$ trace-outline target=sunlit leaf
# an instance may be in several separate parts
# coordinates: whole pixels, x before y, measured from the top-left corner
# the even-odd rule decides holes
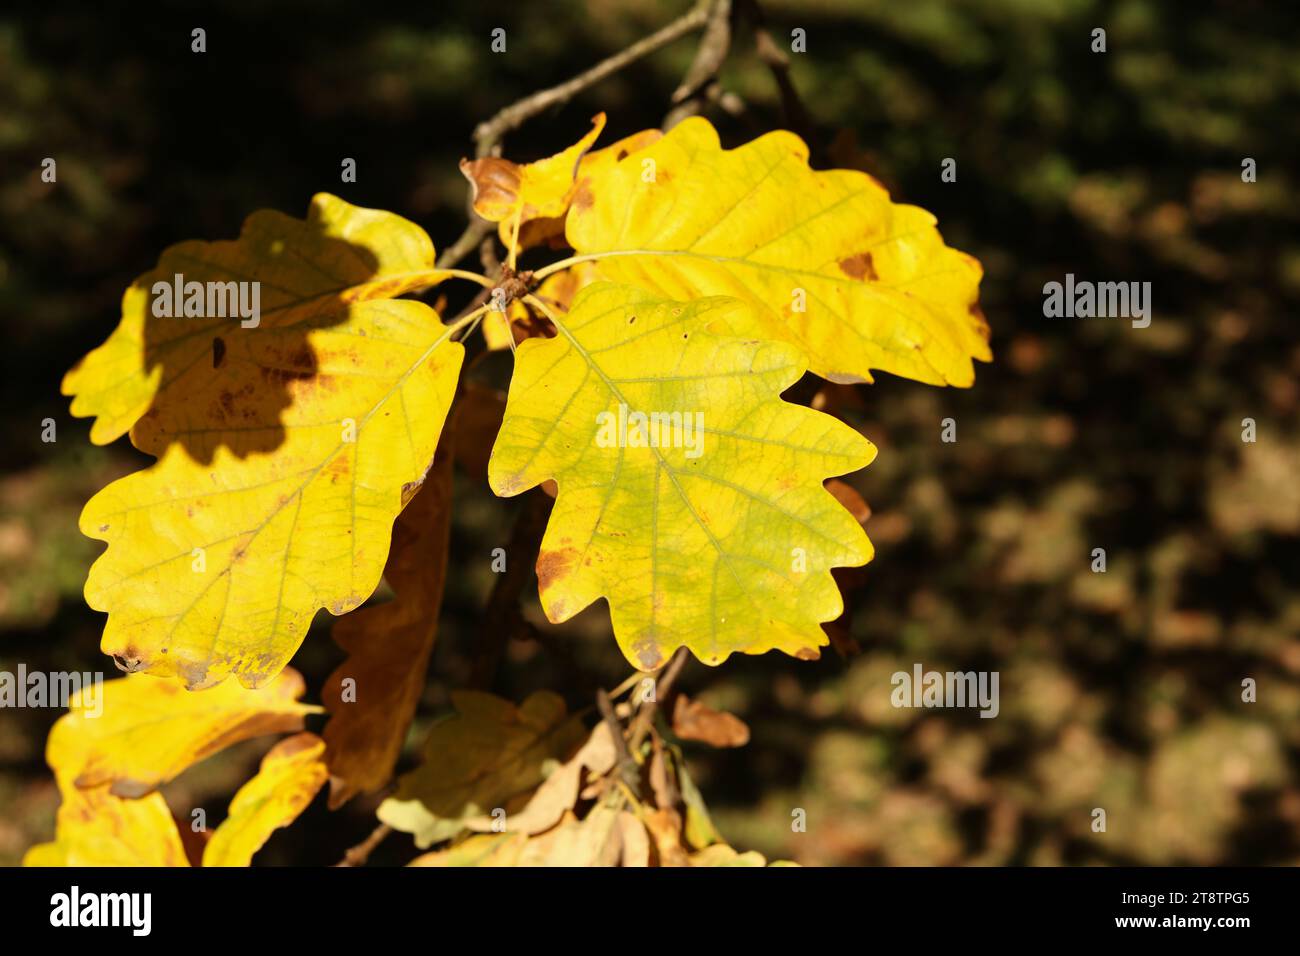
[[[230,805],[228,816],[213,833],[203,853],[203,866],[241,867],[250,865],[252,858],[276,829],[289,825],[309,805],[328,777],[328,771],[324,762],[325,742],[313,734],[302,733],[281,741],[264,756],[258,774],[236,793]]]
[[[602,277],[634,285],[665,298],[686,300],[711,295],[735,295],[754,307],[766,335],[798,346],[815,374],[838,381],[870,381],[873,368],[930,383],[969,386],[974,378],[972,359],[989,360],[988,328],[976,304],[982,269],[975,259],[944,245],[931,214],[917,207],[891,203],[886,191],[867,174],[851,170],[811,171],[806,144],[789,132],[773,132],[733,150],[722,150],[716,131],[706,120],[692,116],[635,155],[635,161],[603,166],[574,198],[566,224],[567,241],[579,254],[597,256]]]
[[[760,653],[772,649],[811,658],[827,640],[819,625],[838,616],[843,606],[829,569],[864,564],[873,552],[862,528],[821,485],[825,478],[862,468],[875,456],[871,442],[831,417],[781,401],[779,395],[805,371],[800,353],[789,345],[735,337],[727,331],[745,324],[746,305],[735,299],[717,298],[675,303],[631,287],[602,284],[583,289],[554,339],[529,339],[519,347],[504,421],[490,462],[489,479],[496,494],[513,496],[553,477],[560,487],[537,564],[542,605],[551,622],[564,622],[600,597],[607,598],[618,644],[634,667],[655,669],[683,644],[708,663],[718,664],[733,652]],[[632,423],[633,413],[677,415],[676,430],[666,422],[657,438]]]
[[[461,161],[460,168],[473,187],[473,210],[484,219],[498,223],[501,240],[509,247],[521,222],[536,219],[553,219],[564,215],[576,188],[579,163],[604,128],[606,115],[602,113],[592,118],[592,129],[578,142],[556,155],[531,163],[521,165],[499,157],[490,156]]]
[[[149,866],[154,867],[184,867],[189,865],[171,812],[160,793],[152,793],[139,799],[123,799],[110,793],[107,784],[82,790],[65,777],[59,776],[61,801],[56,818],[56,841],[33,846],[24,857],[24,866],[51,867]]]

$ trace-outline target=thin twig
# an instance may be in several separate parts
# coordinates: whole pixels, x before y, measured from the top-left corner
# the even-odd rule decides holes
[[[705,25],[707,21],[712,0],[701,0],[694,8],[671,23],[564,83],[532,94],[503,109],[475,129],[476,156],[482,157],[490,154],[503,136],[534,116],[552,107],[566,102],[579,93],[625,67]]]
[[[672,97],[673,108],[664,119],[664,130],[670,129],[686,117],[700,112],[704,100],[718,98],[719,92],[716,88],[716,78],[729,52],[731,33],[731,0],[710,0],[707,24],[694,58],[684,78]]]
[[[372,851],[392,832],[392,828],[386,824],[381,824],[362,842],[347,850],[342,860],[334,866],[339,867],[355,867],[364,865]]]
[[[787,127],[798,133],[807,141],[812,130],[809,115],[790,77],[790,57],[775,41],[766,27],[765,17],[758,0],[740,0],[740,14],[749,21],[753,31],[756,55],[769,67],[780,93],[785,123]]]
[[[629,743],[630,750],[634,752],[638,750],[652,726],[655,711],[659,704],[666,702],[674,684],[690,656],[689,650],[684,646],[678,649],[667,665],[656,679],[655,699],[644,703],[638,711]]]
[[[640,789],[640,775],[639,766],[631,754],[622,727],[617,718],[609,697],[603,689],[598,689],[596,693],[597,706],[610,733],[614,745],[617,764],[622,780],[639,799]]]
[[[469,223],[458,239],[443,251],[436,261],[436,268],[447,268],[459,263],[495,231],[495,224],[482,219],[471,209],[468,214]]]
[[[711,0],[700,0],[693,9],[664,27],[571,79],[554,87],[534,93],[502,109],[490,119],[478,125],[473,135],[476,156],[481,158],[497,150],[504,135],[550,107],[564,103],[582,91],[625,67],[705,25],[707,21]],[[448,267],[459,263],[495,231],[495,224],[483,220],[473,211],[471,202],[468,214],[468,223],[461,236],[438,257],[437,267]]]

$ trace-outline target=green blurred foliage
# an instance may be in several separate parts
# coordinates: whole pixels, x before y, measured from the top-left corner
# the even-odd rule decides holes
[[[938,390],[891,378],[822,397],[881,447],[876,463],[850,480],[869,502],[876,561],[851,575],[844,644],[862,651],[808,663],[770,656],[686,669],[684,688],[750,722],[751,744],[725,753],[688,745],[694,773],[721,830],[734,845],[810,864],[1300,863],[1300,480],[1300,339],[1293,328],[1300,297],[1297,166],[1300,71],[1289,4],[1160,0],[787,0],[763,4],[778,42],[805,28],[809,52],[794,57],[792,76],[811,115],[814,161],[870,170],[896,197],[934,211],[947,240],[985,263],[984,303],[996,358],[969,391]],[[119,295],[173,241],[234,236],[245,214],[266,206],[301,215],[318,189],[416,219],[445,247],[463,227],[464,182],[455,170],[475,124],[518,97],[577,72],[686,10],[685,0],[599,0],[500,5],[460,1],[407,6],[232,0],[202,9],[169,3],[119,16],[90,1],[7,9],[0,22],[0,309],[5,334],[0,493],[0,668],[104,669],[97,645],[101,620],[81,603],[80,582],[97,549],[76,532],[76,514],[90,492],[140,463],[125,443],[95,450],[57,392],[61,373],[115,325]],[[451,581],[426,695],[405,765],[451,689],[471,680],[491,548],[504,545],[519,505],[458,480]],[[492,689],[514,697],[548,686],[580,706],[627,675],[600,606],[560,629],[546,624],[530,596],[527,630],[510,640]],[[695,48],[687,38],[510,135],[508,154],[527,160],[568,145],[599,109],[610,113],[610,138],[659,123]],[[55,712],[0,710],[0,864],[50,833],[57,797],[40,753]],[[1141,331],[1120,320],[1043,319],[1041,286],[1070,272],[1082,279],[1151,281],[1155,320]],[[929,670],[998,670],[1001,714],[892,708],[890,675],[920,662]],[[319,803],[267,846],[262,862],[332,863],[372,828],[375,800],[358,800],[333,816]],[[733,144],[783,123],[775,85],[742,29],[721,79],[744,111],[710,115]],[[166,788],[173,810],[204,805],[213,824],[268,743],[255,741],[202,765]],[[340,659],[322,620],[295,662],[315,687]],[[500,385],[510,367],[501,355],[476,365],[475,377]],[[371,859],[402,863],[414,851],[392,838]],[[338,182],[343,156],[358,159],[359,183]],[[208,53],[189,52],[191,27],[208,29]],[[508,53],[490,53],[489,32],[508,29]],[[58,184],[39,181],[45,156],[58,159]],[[1109,52],[1092,54],[1090,32],[1105,27]],[[1258,183],[1241,182],[1242,158],[1258,161]],[[943,158],[957,159],[957,183],[939,180]],[[1258,442],[1240,441],[1242,418],[1257,420]],[[940,442],[941,420],[957,421],[958,441]],[[40,442],[44,418],[56,419],[58,442]],[[1258,702],[1240,700],[1246,677],[1258,681]],[[1096,547],[1107,550],[1106,574],[1089,569]],[[1107,810],[1107,832],[1092,832],[1093,808]],[[807,832],[791,831],[794,809],[807,811]]]

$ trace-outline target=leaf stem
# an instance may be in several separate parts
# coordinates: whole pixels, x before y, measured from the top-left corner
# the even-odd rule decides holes
[[[533,278],[535,282],[539,282],[548,276],[582,262],[593,261],[617,253],[612,252],[608,253],[597,253],[571,256],[549,264],[533,272]]]
[[[668,25],[567,81],[556,86],[532,94],[501,110],[489,120],[479,125],[473,133],[478,156],[482,157],[490,153],[502,136],[521,125],[534,116],[552,107],[566,102],[578,93],[597,83],[635,61],[704,26],[708,21],[713,0],[701,0],[689,11]]]
[[[478,273],[457,269],[435,269],[431,275],[439,275],[471,281],[485,288],[491,288],[493,285],[493,281]]]

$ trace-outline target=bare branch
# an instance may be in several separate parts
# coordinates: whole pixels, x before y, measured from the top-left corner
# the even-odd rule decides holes
[[[630,751],[621,726],[614,711],[609,697],[603,689],[598,689],[596,693],[597,706],[612,738],[621,779],[636,796],[640,794],[640,775],[639,766]]]
[[[495,231],[496,225],[483,219],[471,210],[469,212],[469,223],[458,239],[443,251],[436,261],[436,268],[451,268],[459,263]]]
[[[702,99],[717,97],[717,91],[711,89],[730,49],[732,0],[711,0],[706,27],[695,56],[682,82],[672,96],[674,107],[665,119],[664,129],[670,128],[688,116],[700,111]]]
[[[630,749],[634,751],[638,749],[651,729],[655,712],[658,705],[666,702],[678,677],[690,656],[689,650],[684,646],[678,649],[656,680],[655,700],[644,703],[637,713],[629,744]]]
[[[739,0],[741,13],[751,24],[754,35],[755,51],[760,60],[768,66],[778,87],[781,96],[785,125],[808,140],[812,128],[809,115],[789,75],[790,67],[790,58],[775,41],[766,27],[765,18],[758,0]]]
[[[582,91],[625,67],[705,25],[707,21],[712,0],[701,0],[693,9],[658,31],[628,47],[575,77],[554,87],[534,93],[499,111],[495,116],[481,124],[475,129],[476,155],[481,157],[490,154],[503,136],[534,116],[554,106],[564,103]]]
[[[364,865],[367,861],[370,854],[393,830],[388,824],[381,824],[361,843],[347,850],[342,860],[334,866],[339,867],[355,867]]]

